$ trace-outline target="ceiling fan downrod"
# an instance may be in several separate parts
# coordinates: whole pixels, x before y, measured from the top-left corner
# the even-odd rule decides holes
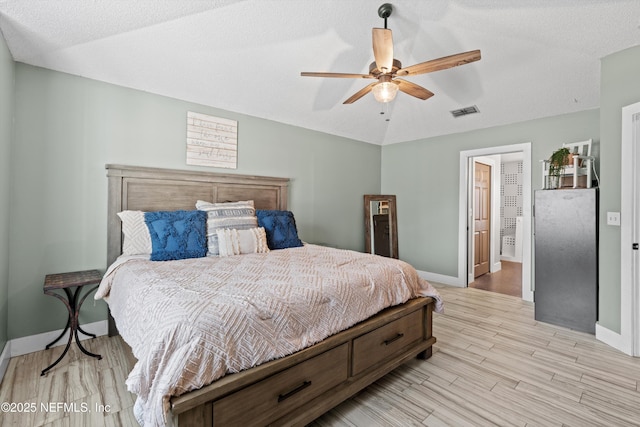
[[[379,7],[378,12],[379,17],[384,19],[384,28],[387,29],[387,19],[391,14],[393,10],[393,6],[389,3],[385,3]]]

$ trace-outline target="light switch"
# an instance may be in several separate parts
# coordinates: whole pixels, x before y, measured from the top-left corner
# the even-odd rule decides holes
[[[607,225],[620,226],[620,212],[607,212]]]

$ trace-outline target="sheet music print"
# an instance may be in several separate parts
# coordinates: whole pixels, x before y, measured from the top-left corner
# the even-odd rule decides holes
[[[237,169],[237,121],[207,115],[193,112],[187,112],[187,164],[204,166]]]

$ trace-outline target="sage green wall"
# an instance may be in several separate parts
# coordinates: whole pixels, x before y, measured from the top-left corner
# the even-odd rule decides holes
[[[443,136],[386,146],[382,150],[382,194],[397,194],[399,252],[400,258],[410,263],[420,270],[457,277],[458,271],[459,172],[460,151],[531,142],[532,164],[532,190],[540,189],[541,175],[539,160],[545,159],[564,142],[578,141],[591,138],[597,143],[599,136],[599,110],[590,110],[582,112],[546,118],[468,132]]]
[[[620,212],[621,206],[620,186],[621,182],[621,108],[640,101],[640,45],[605,57],[601,62],[601,98],[600,119],[602,152],[601,159],[600,226],[599,298],[600,304],[599,323],[608,329],[620,333],[621,291],[620,283],[621,243],[620,227],[606,226],[606,211]]]
[[[1,354],[7,341],[8,315],[9,258],[9,223],[10,213],[9,209],[10,203],[10,158],[14,101],[14,63],[2,34],[0,32],[0,352]]]
[[[108,163],[290,177],[289,207],[295,214],[301,238],[305,241],[358,250],[363,250],[364,242],[362,195],[380,190],[380,147],[369,144],[218,109],[142,92],[53,71],[16,63],[16,119],[12,158],[13,187],[9,284],[9,315],[8,338],[13,339],[64,327],[65,312],[60,302],[41,293],[44,276],[49,273],[106,267],[106,235],[107,181],[104,165]],[[238,120],[238,168],[234,170],[188,167],[185,162],[186,115],[188,110]],[[86,302],[81,315],[81,323],[106,319],[106,307],[102,301],[95,305]]]

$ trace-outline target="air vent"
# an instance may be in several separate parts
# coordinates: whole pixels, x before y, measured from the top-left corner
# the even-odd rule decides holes
[[[479,113],[478,107],[474,106],[476,105],[468,107],[459,109],[451,111],[451,113],[454,117],[455,118],[468,115],[471,114]]]

